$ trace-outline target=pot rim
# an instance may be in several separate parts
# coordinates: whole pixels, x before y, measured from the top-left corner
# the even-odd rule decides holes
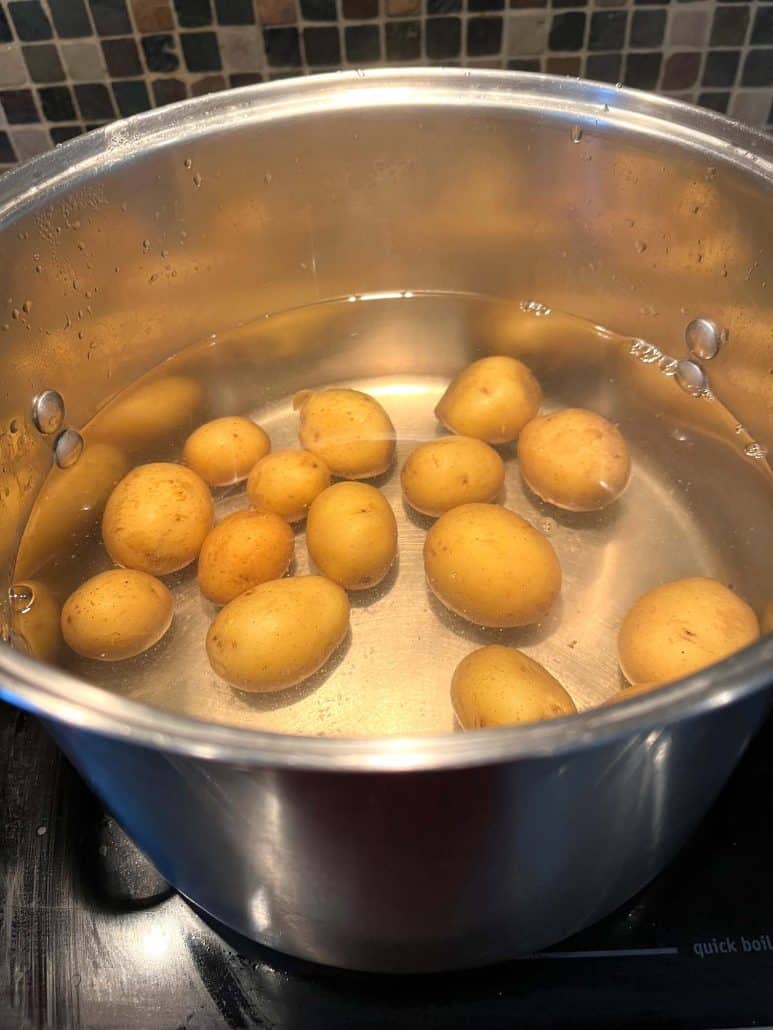
[[[315,112],[389,106],[434,105],[540,110],[540,114],[573,121],[590,131],[601,122],[696,148],[712,162],[730,163],[773,186],[773,137],[702,109],[643,92],[585,81],[515,72],[408,68],[336,73],[241,88],[182,102],[121,120],[69,142],[5,175],[0,182],[0,229],[60,189],[133,157],[141,143],[143,153],[200,136],[216,128],[223,130]],[[773,683],[773,633],[714,666],[647,694],[552,721],[459,734],[354,738],[295,736],[211,723],[121,697],[5,647],[0,648],[0,696],[21,708],[71,727],[178,754],[254,766],[265,765],[335,771],[384,771],[436,770],[566,754],[623,736],[644,735],[669,723],[739,701]]]

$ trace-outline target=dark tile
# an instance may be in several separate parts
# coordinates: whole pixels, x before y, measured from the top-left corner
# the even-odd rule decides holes
[[[555,8],[576,7],[587,6],[587,0],[553,0],[551,5]]]
[[[83,119],[91,121],[112,119],[115,115],[112,100],[106,86],[100,83],[89,83],[87,84],[75,84],[74,89],[79,108]]]
[[[0,98],[7,120],[10,124],[18,124],[35,123],[41,120],[31,91],[26,89],[0,91]]]
[[[37,83],[50,83],[63,81],[66,77],[61,62],[57,48],[54,44],[23,45],[22,52],[31,80]]]
[[[701,83],[705,86],[718,87],[728,87],[734,85],[736,78],[740,61],[740,51],[714,51],[707,54]]]
[[[4,9],[0,6],[0,43],[12,42],[13,38],[10,23]]]
[[[621,79],[622,53],[608,53],[606,54],[593,54],[588,56],[586,60],[585,75],[588,79],[609,83],[618,83]]]
[[[473,12],[494,11],[503,10],[505,5],[504,0],[467,0],[467,4],[468,10]]]
[[[127,117],[149,109],[151,105],[147,89],[144,80],[137,79],[125,81],[113,81],[112,86],[114,98],[120,114]]]
[[[588,50],[614,50],[619,49],[624,45],[627,20],[628,15],[626,11],[611,10],[595,12],[591,15],[588,44]]]
[[[421,55],[421,22],[416,20],[391,22],[386,25],[386,55],[388,61],[409,61],[418,59]]]
[[[212,24],[212,11],[210,0],[173,0],[179,25],[183,28],[200,28]]]
[[[131,34],[132,28],[126,5],[125,0],[90,0],[91,12],[98,35],[105,36]]]
[[[340,64],[341,58],[339,31],[337,26],[321,26],[319,27],[308,27],[303,30],[303,38],[306,61],[309,65],[326,66]]]
[[[69,125],[67,126],[55,126],[50,129],[50,134],[52,141],[55,145],[63,143],[82,134],[82,130],[80,126],[76,125]]]
[[[569,76],[579,76],[581,68],[581,61],[579,57],[548,57],[546,61],[546,72],[549,74]]]
[[[651,49],[659,48],[663,43],[666,21],[666,10],[638,10],[633,13],[630,33],[629,44],[632,48]]]
[[[461,49],[461,22],[460,18],[443,17],[428,19],[426,23],[426,46],[427,56],[432,59],[450,58],[459,56]]]
[[[240,71],[228,76],[228,83],[233,89],[237,89],[242,85],[256,85],[263,80],[263,75],[256,71]]]
[[[181,32],[180,39],[183,53],[188,70],[192,72],[218,71],[222,68],[221,57],[215,32]]]
[[[335,21],[337,17],[335,0],[300,0],[301,13],[304,19],[310,21]]]
[[[377,26],[360,25],[362,26],[350,26],[345,29],[345,45],[347,60],[353,63],[369,63],[381,60],[381,46],[379,32]]]
[[[153,80],[152,85],[153,98],[156,106],[160,106],[186,99],[187,95],[187,90],[184,82],[173,78],[167,78]]]
[[[301,67],[301,61],[298,29],[290,27],[285,28],[263,29],[264,47],[269,67]]]
[[[669,4],[670,0],[634,0],[634,3],[639,6],[655,6],[659,5],[666,6]],[[680,0],[680,2],[691,2],[691,0]]]
[[[730,92],[710,92],[700,94],[698,100],[699,105],[722,114],[727,112],[730,96]]]
[[[139,33],[157,33],[171,30],[175,27],[171,7],[171,0],[131,0],[131,6],[135,27]]]
[[[229,83],[230,87],[235,88],[262,83],[264,77],[258,73],[234,73],[229,76]]]
[[[222,25],[233,25],[254,24],[255,20],[252,0],[215,0],[215,11],[218,23]]]
[[[773,4],[769,4],[758,7],[752,29],[751,40],[751,44],[773,44]]]
[[[0,163],[7,164],[15,163],[17,158],[9,137],[7,133],[0,131]]]
[[[745,86],[773,86],[773,49],[749,51],[744,62],[741,84]]]
[[[95,122],[90,122],[85,124],[85,131],[90,132],[101,128],[105,126],[109,122],[105,121],[97,121]]]
[[[106,64],[111,77],[122,77],[138,75],[143,71],[136,43],[132,36],[118,39],[102,39],[101,44]]]
[[[202,78],[193,83],[191,87],[191,95],[195,97],[221,91],[227,88],[225,77],[222,75],[210,75]]]
[[[749,20],[749,9],[744,6],[727,7],[721,6],[715,9],[711,32],[710,41],[710,46],[733,46],[743,44]]]
[[[461,0],[426,0],[427,6],[427,14],[434,15],[451,14],[462,10],[462,6]]]
[[[554,51],[575,51],[582,49],[586,18],[586,14],[581,12],[567,12],[553,16],[549,37],[549,48]]]
[[[92,25],[83,0],[49,0],[49,8],[58,37],[65,38],[78,38],[92,35]]]
[[[154,35],[143,36],[141,41],[146,63],[149,70],[153,72],[172,72],[178,69],[180,62],[179,57],[175,50],[175,38],[170,34],[152,34]]]
[[[658,81],[661,63],[661,54],[656,52],[634,52],[627,55],[624,79],[623,80],[626,85],[641,89],[653,89]]]
[[[507,65],[508,70],[515,71],[532,72],[539,73],[541,70],[541,64],[540,59],[514,59],[508,60]]]
[[[8,6],[17,35],[21,41],[39,41],[51,39],[53,35],[51,25],[41,3],[37,0],[12,0]]]
[[[483,56],[495,54],[501,50],[503,29],[503,19],[499,17],[472,17],[467,20],[466,31],[466,50],[468,56]]]
[[[697,81],[701,62],[701,54],[695,51],[690,52],[682,52],[671,54],[665,61],[661,85],[663,89],[672,90],[682,90],[687,89],[695,85]]]
[[[509,0],[509,7],[512,9],[519,9],[517,10],[547,7],[547,0]]]
[[[379,13],[379,0],[342,0],[342,11],[345,18],[352,20],[367,20],[377,17]]]
[[[768,117],[768,123],[769,125],[773,125],[773,102],[772,102]]]
[[[43,113],[46,119],[53,122],[68,121],[75,121],[77,116],[73,99],[70,89],[66,86],[52,86],[38,90],[38,96]]]

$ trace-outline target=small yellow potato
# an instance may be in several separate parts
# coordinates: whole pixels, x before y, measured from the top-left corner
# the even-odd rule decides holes
[[[133,569],[113,569],[97,575],[83,583],[66,601],[62,609],[61,628],[65,641],[72,650],[86,658],[113,661],[134,657],[147,650],[162,638],[171,624],[174,610],[173,598],[166,586],[153,576]]]
[[[571,697],[559,682],[540,664],[519,650],[499,645],[488,645],[480,648],[467,655],[458,665],[453,676],[451,690],[452,705],[458,721],[463,729],[467,730],[535,722],[575,713],[576,707]]]
[[[260,460],[250,472],[247,482],[247,492],[250,503],[260,511],[272,512],[291,523],[304,520],[311,504],[318,495],[330,485],[330,471],[322,459],[306,450],[288,449],[271,454]]]
[[[210,486],[226,486],[247,478],[250,471],[270,450],[271,444],[268,436],[262,429],[248,418],[237,416],[215,419],[200,426],[187,438],[183,450],[183,461],[196,472]]]
[[[322,459],[333,475],[347,479],[371,478],[385,472],[393,462],[395,446],[395,430],[385,410],[374,398],[365,393],[350,389],[331,388],[313,392],[305,391],[296,396],[295,403],[300,415],[299,438],[302,446]]]
[[[62,640],[60,625],[60,606],[53,593],[45,583],[34,580],[14,583],[10,591],[11,605],[10,624],[12,633],[21,638],[29,655],[43,662],[54,662],[60,651]]]
[[[549,541],[526,521],[511,511],[495,505],[473,503],[454,508],[442,515],[427,533],[424,548],[425,571],[429,585],[436,597],[448,608],[477,625],[500,628],[514,627],[536,623],[546,615],[560,592],[561,572],[557,557]]]
[[[348,482],[335,484],[319,494],[310,507],[307,522],[306,539],[310,557],[325,576],[349,590],[361,590],[375,586],[386,576],[395,559],[397,547],[397,528],[394,514],[388,502],[376,488],[365,483]]]
[[[503,461],[497,452],[483,441],[471,437],[451,436],[420,444],[408,457],[401,472],[401,485],[406,500],[415,510],[430,516],[438,516],[453,508],[466,503],[492,501],[503,487],[505,474]]]
[[[539,384],[529,369],[515,358],[504,356],[490,356],[472,363],[453,379],[435,409],[436,418],[450,431],[494,444],[506,443],[515,439],[526,424],[537,415],[543,397]]]
[[[340,586],[321,576],[304,576],[268,581],[241,594],[222,609],[212,623],[205,643],[212,669],[230,684],[242,690],[252,692],[272,692],[295,685],[319,670],[344,640],[349,628],[349,603],[346,593]]]
[[[534,419],[524,427],[518,441],[518,458],[522,476],[528,487],[544,501],[570,511],[590,511],[605,508],[619,497],[629,481],[631,465],[625,440],[616,427],[602,416],[584,409],[569,408]]]
[[[695,577],[678,580],[659,586],[638,599],[625,617],[618,635],[618,651],[620,666],[624,675],[633,685],[650,684],[654,686],[673,681],[711,665],[755,641],[759,635],[759,625],[754,611],[730,589],[714,579]]]
[[[165,575],[183,568],[195,560],[213,523],[214,508],[209,489],[199,476],[189,468],[173,463],[152,463],[136,467],[118,483],[107,502],[102,523],[103,542],[115,564],[157,575]]]
[[[198,584],[203,595],[216,604],[224,605],[248,589],[261,583],[282,577],[286,573],[292,559],[294,550],[294,534],[289,525],[276,514],[251,511],[234,512],[213,528],[206,537],[200,551],[198,565]]]
[[[133,455],[155,445],[170,446],[183,439],[200,418],[204,407],[204,392],[200,383],[188,376],[172,375],[154,379],[124,393],[99,412],[89,431],[93,439],[112,443]]]
[[[111,492],[127,471],[128,463],[124,454],[111,445],[87,441],[77,462],[68,468],[52,470],[45,481],[27,522],[18,553],[15,575],[18,579],[27,579],[35,576],[48,562],[77,547],[98,525]]]

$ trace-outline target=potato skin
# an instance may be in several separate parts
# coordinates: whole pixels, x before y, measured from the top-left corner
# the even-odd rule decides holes
[[[505,474],[503,461],[497,452],[483,441],[471,437],[451,436],[432,440],[418,446],[408,457],[401,471],[401,486],[406,500],[416,510],[427,515],[436,517],[456,506],[467,503],[492,501],[503,487]]]
[[[182,465],[164,462],[140,465],[128,473],[114,489],[107,503],[102,523],[103,540],[110,556],[118,565],[143,571],[153,575],[165,575],[183,568],[194,561],[213,522],[214,506],[207,486],[196,473]]]
[[[283,576],[289,567],[294,551],[294,535],[288,524],[275,514],[248,510],[236,512],[227,517],[212,529],[204,540],[199,556],[197,577],[201,593],[215,604],[223,605],[253,586]]]
[[[13,586],[14,591],[29,591],[32,595],[29,605],[21,611],[11,606],[10,624],[12,631],[20,636],[26,645],[30,655],[38,660],[51,663],[55,661],[61,649],[62,639],[60,627],[60,605],[53,593],[45,583],[35,580],[29,580],[25,582],[16,582]]]
[[[310,557],[325,576],[346,589],[357,590],[367,589],[376,585],[386,576],[394,561],[397,549],[397,527],[394,514],[388,502],[376,488],[368,484],[353,482],[336,483],[318,495],[310,507],[307,522],[306,539]]]
[[[598,414],[584,409],[569,408],[533,419],[523,429],[518,441],[518,458],[522,476],[528,487],[542,500],[561,508],[573,511],[590,511],[605,508],[619,497],[629,481],[631,466],[629,453],[623,436],[613,424]]]
[[[435,409],[436,418],[450,431],[494,444],[507,443],[516,438],[526,423],[536,416],[542,401],[542,393],[538,382],[529,369],[517,359],[505,356],[490,356],[473,362],[453,379]]]
[[[395,429],[384,408],[371,395],[352,389],[331,388],[298,396],[300,419],[299,437],[302,447],[320,457],[326,464],[333,475],[347,479],[371,478],[385,472],[393,463],[395,447]]]
[[[245,479],[254,465],[270,451],[271,445],[269,437],[262,428],[248,418],[233,416],[215,419],[200,426],[187,438],[183,450],[183,461],[196,472],[210,486],[225,486]]]
[[[471,652],[459,663],[452,679],[451,694],[454,711],[462,728],[467,730],[540,721],[574,713],[577,709],[570,696],[560,683],[541,665],[519,650],[498,645],[488,645]]]
[[[113,569],[97,575],[83,583],[66,601],[62,609],[61,628],[65,641],[72,650],[85,658],[113,661],[131,658],[145,651],[159,641],[171,624],[174,611],[172,595],[163,583],[146,573],[130,569]]]
[[[47,563],[65,550],[74,548],[98,526],[110,494],[128,470],[127,456],[110,444],[87,442],[79,459],[72,467],[64,469],[54,468],[45,481],[28,520],[18,552],[15,574],[18,579],[27,579],[35,576]]]
[[[211,625],[205,642],[212,670],[232,685],[247,692],[273,692],[295,685],[318,671],[346,637],[349,626],[349,602],[345,590],[322,576],[304,576],[268,581],[238,596],[221,610]]]
[[[189,376],[171,375],[151,380],[122,395],[100,412],[90,432],[93,439],[112,443],[130,453],[140,452],[154,445],[168,445],[182,440],[184,434],[190,431],[204,408],[204,392],[201,384]]]
[[[632,685],[649,684],[656,686],[678,679],[713,664],[756,640],[760,634],[756,615],[749,605],[717,580],[701,577],[694,577],[663,584],[639,598],[625,617],[618,635],[618,657],[623,674]]]
[[[424,549],[425,570],[430,589],[445,606],[477,625],[504,628],[532,624],[545,616],[561,591],[561,571],[556,554],[548,540],[525,520],[508,509],[489,504],[469,504],[452,509],[440,517],[427,533]]]
[[[330,470],[322,459],[309,451],[298,449],[288,449],[271,454],[261,459],[250,472],[247,482],[247,492],[250,502],[257,510],[273,512],[292,524],[306,518],[309,507],[316,497],[331,484]]]

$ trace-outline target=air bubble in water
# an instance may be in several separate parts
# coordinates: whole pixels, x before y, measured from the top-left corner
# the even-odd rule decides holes
[[[678,361],[671,357],[665,355],[658,361],[658,367],[666,376],[674,376],[678,367]]]
[[[10,587],[8,594],[9,603],[13,612],[17,614],[25,614],[29,612],[34,602],[34,592],[32,588],[29,584],[23,583],[21,584],[15,584]]]
[[[148,253],[151,245],[149,239],[142,240],[142,249],[144,253]]]
[[[184,167],[189,170],[192,168],[192,161],[189,157],[184,160]]]
[[[536,300],[528,300],[522,302],[520,306],[521,310],[536,317],[541,317],[551,315],[551,309],[544,304]]]
[[[656,346],[641,339],[633,340],[629,353],[634,357],[646,364],[652,364],[659,361],[663,358],[663,354]]]
[[[264,181],[268,186],[272,181],[272,173],[267,171],[264,176]]]
[[[583,132],[582,128],[578,125],[572,125],[570,132],[570,136],[572,143],[578,144],[581,141],[583,136]]]
[[[647,248],[646,242],[641,240],[636,240],[634,244],[635,249],[637,253],[641,254],[645,252]]]
[[[766,447],[760,443],[756,442],[752,442],[744,448],[744,453],[749,457],[755,460],[764,460],[766,457],[768,452]]]
[[[192,180],[195,187],[200,187],[202,183],[202,178],[199,173],[195,173]]]

